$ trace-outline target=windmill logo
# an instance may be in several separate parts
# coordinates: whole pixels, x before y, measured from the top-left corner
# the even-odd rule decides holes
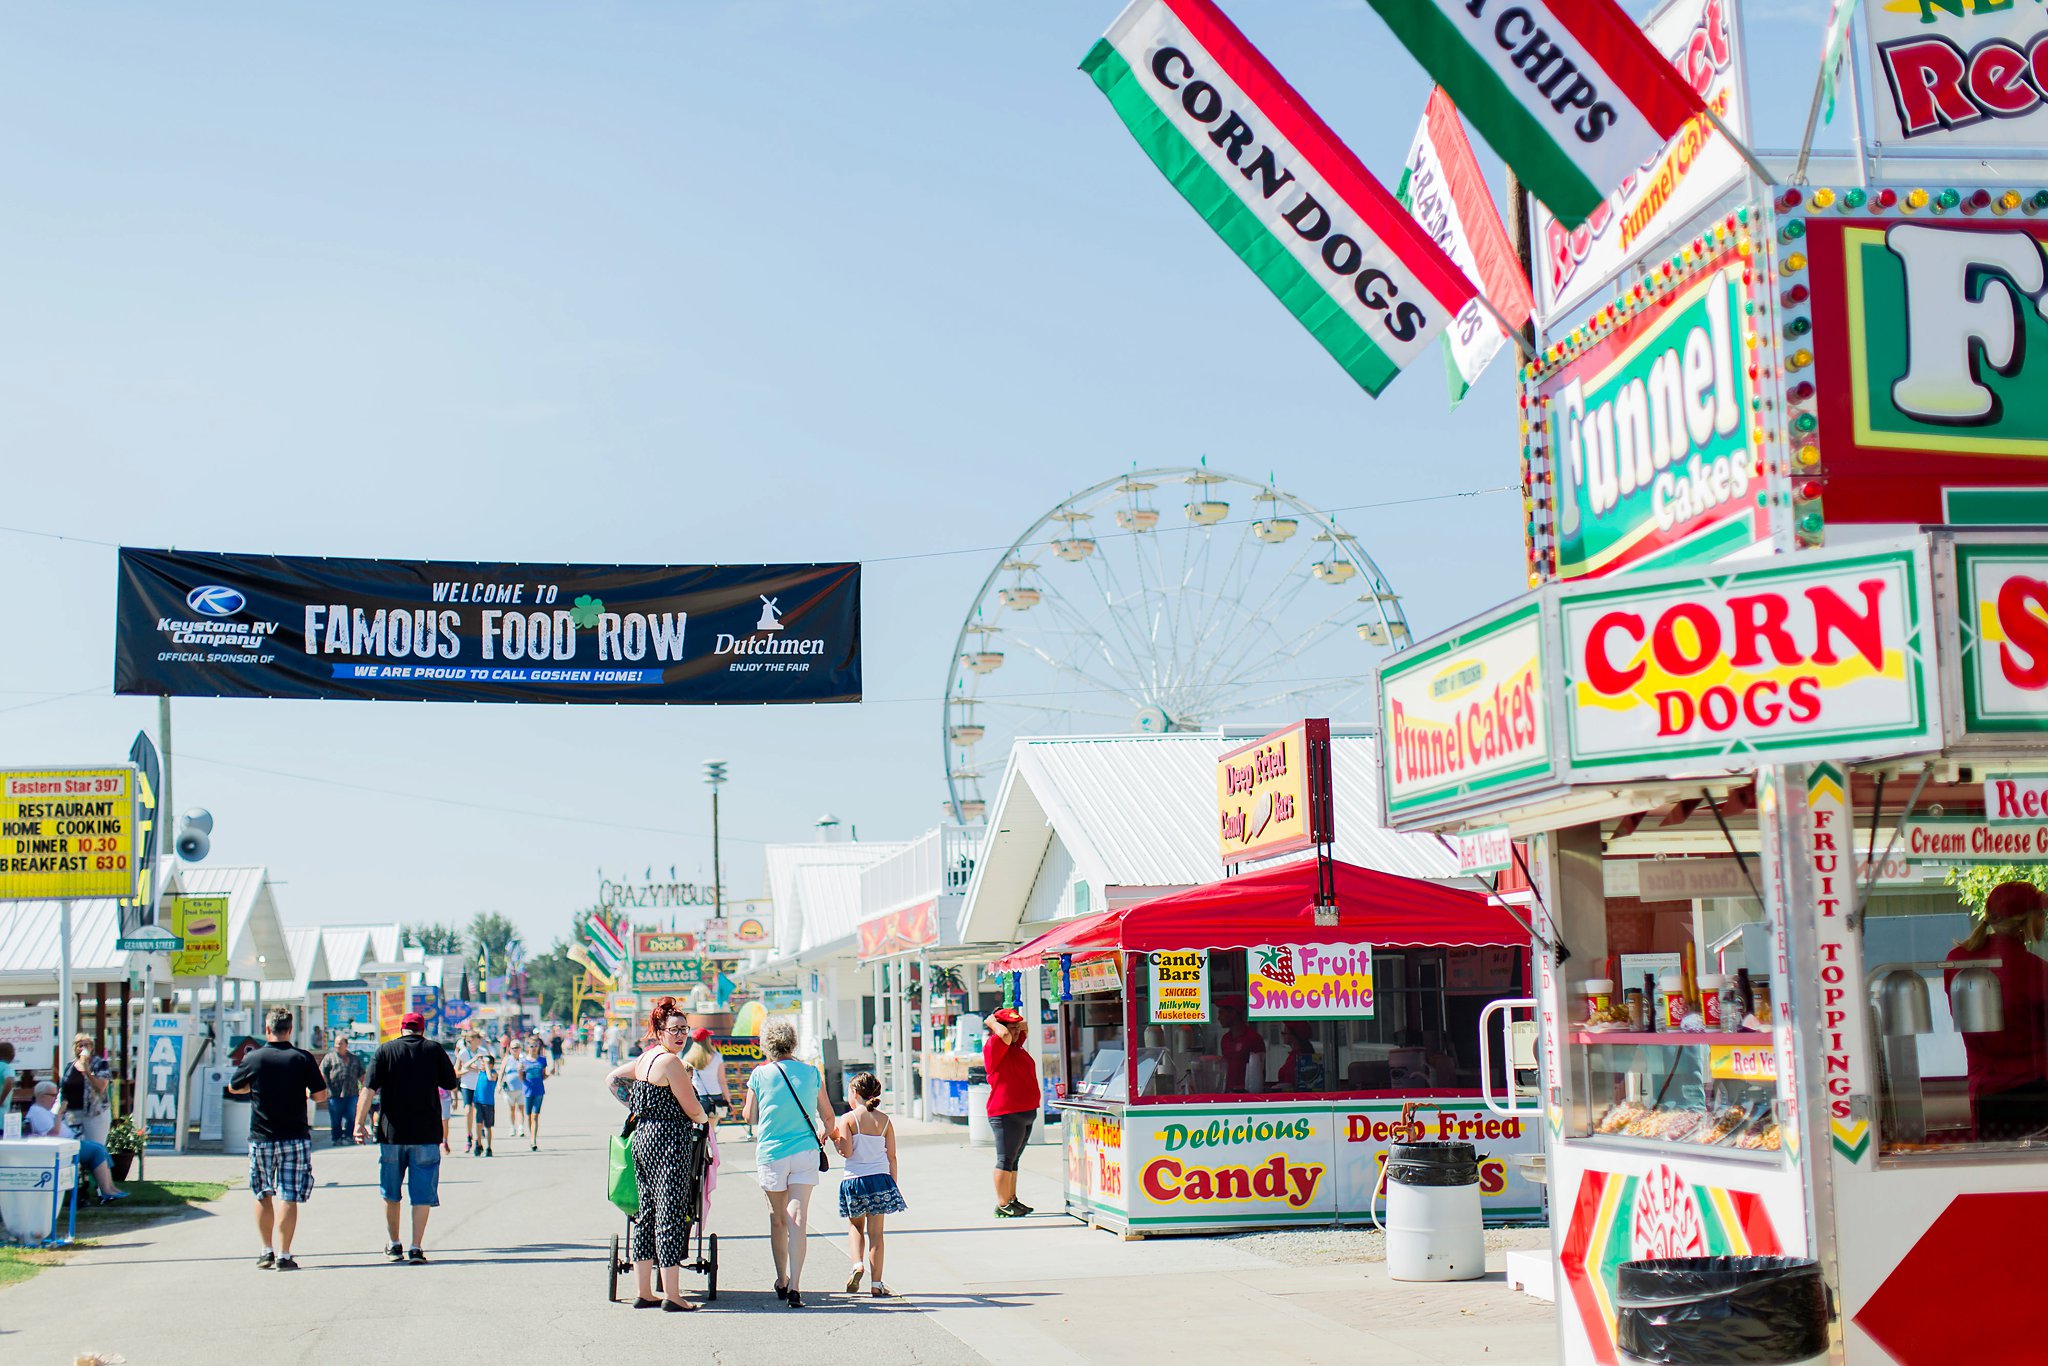
[[[764,595],[759,598],[763,605],[756,629],[762,631],[779,631],[785,629],[780,619],[781,613],[776,604],[777,600]]]

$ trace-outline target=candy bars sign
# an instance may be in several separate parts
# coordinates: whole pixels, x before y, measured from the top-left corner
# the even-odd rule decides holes
[[[1575,777],[1733,768],[1758,762],[1784,763],[1940,748],[1940,729],[1932,692],[1932,618],[1925,548],[1915,545],[1880,552],[1804,554],[1795,562],[1734,573],[1637,583],[1607,591],[1563,592],[1559,597],[1565,660],[1569,768]]]
[[[2038,3],[2015,5],[2009,0],[1920,0],[1910,4],[1874,3],[1863,6],[1859,24],[1869,48],[1875,139],[1889,157],[1901,150],[2040,146],[2048,131],[2048,17]]]

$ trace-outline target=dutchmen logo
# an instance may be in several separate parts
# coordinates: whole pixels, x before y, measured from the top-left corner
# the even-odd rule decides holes
[[[784,629],[780,619],[781,613],[777,605],[777,600],[764,595],[759,598],[763,605],[756,629],[762,631],[779,631]]]
[[[231,587],[216,585],[205,585],[192,589],[185,598],[189,609],[194,612],[213,617],[229,617],[240,611],[246,604],[245,594]]]

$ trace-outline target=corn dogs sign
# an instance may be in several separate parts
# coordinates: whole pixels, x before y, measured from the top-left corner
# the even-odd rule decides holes
[[[1772,763],[1940,748],[1940,729],[1935,698],[1928,561],[1924,544],[1873,552],[1811,554],[1742,572],[1637,583],[1604,591],[1562,592],[1558,599],[1565,664],[1569,767],[1573,776],[1670,772],[1676,764],[1711,769],[1769,758]]]

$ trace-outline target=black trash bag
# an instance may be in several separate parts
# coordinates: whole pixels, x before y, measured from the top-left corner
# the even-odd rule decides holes
[[[1830,1312],[1826,1288],[1817,1263],[1809,1259],[1768,1256],[1725,1256],[1632,1261],[1618,1268],[1617,1344],[1628,1361],[1674,1366],[1779,1366],[1808,1360],[1827,1351]]]
[[[1478,1184],[1478,1155],[1473,1144],[1458,1142],[1424,1142],[1391,1145],[1387,1162],[1386,1180],[1408,1186],[1449,1187]]]

